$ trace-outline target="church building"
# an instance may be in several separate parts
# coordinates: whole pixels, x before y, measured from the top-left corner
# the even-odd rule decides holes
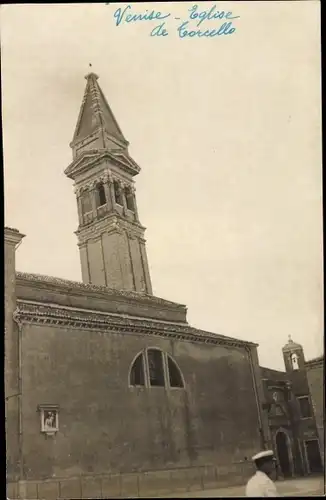
[[[91,73],[86,76],[86,87],[71,147],[73,160],[64,173],[72,181],[78,209],[77,235],[82,274],[82,283],[42,275],[17,272],[15,262],[16,250],[24,251],[24,236],[17,229],[5,228],[5,375],[7,474],[8,497],[21,499],[98,498],[156,495],[243,483],[252,471],[249,458],[259,449],[274,446],[265,402],[267,389],[259,367],[256,344],[193,328],[187,321],[186,306],[154,296],[146,249],[145,232],[137,208],[135,180],[141,169],[129,154],[129,144],[118,124],[99,85],[97,75]]]
[[[261,377],[264,391],[263,404],[264,413],[268,421],[269,442],[271,442],[277,459],[279,476],[285,479],[312,474],[322,474],[324,470],[324,412],[325,406],[323,402],[324,384],[324,368],[323,357],[318,358],[318,363],[314,360],[305,361],[304,351],[302,346],[292,340],[290,335],[288,342],[282,350],[285,367],[285,372],[261,367]]]

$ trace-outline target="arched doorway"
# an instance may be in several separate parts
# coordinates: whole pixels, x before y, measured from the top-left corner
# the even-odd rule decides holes
[[[278,459],[278,465],[282,474],[284,478],[292,476],[292,472],[291,459],[289,453],[289,439],[287,435],[284,431],[278,431],[276,435],[276,444]]]

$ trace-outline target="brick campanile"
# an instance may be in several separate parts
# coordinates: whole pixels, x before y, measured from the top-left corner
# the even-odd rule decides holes
[[[128,149],[129,143],[124,137],[116,120],[98,83],[98,75],[91,73],[86,76],[87,83],[73,139],[70,145],[73,152],[73,161],[65,171],[66,176],[74,180],[78,211],[79,225],[77,232],[83,282],[125,290],[132,290],[152,294],[152,289],[144,237],[145,229],[140,223],[138,215],[134,183],[134,177],[140,172],[140,168],[129,155]]]

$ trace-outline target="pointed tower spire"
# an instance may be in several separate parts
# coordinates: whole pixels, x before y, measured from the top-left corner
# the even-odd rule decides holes
[[[93,147],[93,142],[96,141],[96,147],[104,148],[108,147],[114,149],[124,149],[128,147],[128,142],[125,138],[105,97],[98,83],[98,75],[93,72],[89,72],[85,77],[87,81],[83,99],[78,118],[71,146],[74,151],[75,158],[80,151],[80,145],[88,139],[94,139],[89,141]],[[83,152],[86,148],[81,147]],[[89,64],[90,68],[93,66]]]

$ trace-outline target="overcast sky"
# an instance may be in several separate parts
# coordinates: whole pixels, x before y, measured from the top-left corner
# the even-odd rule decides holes
[[[273,368],[283,369],[281,349],[289,335],[304,346],[307,359],[321,354],[323,349],[321,142],[320,54],[319,2],[220,2],[217,8],[234,11],[236,32],[231,35],[212,38],[178,39],[176,28],[193,4],[134,4],[133,10],[138,12],[153,8],[172,15],[168,21],[169,36],[149,37],[150,30],[158,23],[148,21],[115,26],[113,16],[118,4],[24,5],[1,6],[2,77],[6,224],[27,234],[17,253],[17,270],[82,280],[76,236],[77,210],[72,183],[63,173],[72,158],[69,146],[78,116],[90,63],[126,137],[130,142],[130,153],[142,170],[136,181],[140,220],[146,228],[147,245],[154,295],[188,305],[188,321],[195,327],[259,343],[260,363]],[[212,29],[222,25],[219,20],[203,22],[202,29]],[[200,2],[201,8],[214,6],[209,2]]]

